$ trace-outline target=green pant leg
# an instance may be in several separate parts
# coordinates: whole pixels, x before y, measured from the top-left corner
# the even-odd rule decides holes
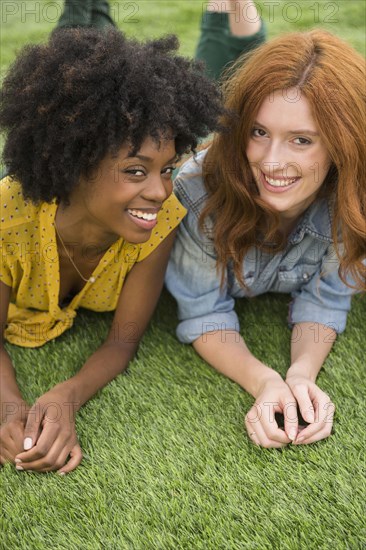
[[[65,0],[64,9],[63,13],[60,18],[57,27],[93,26],[98,28],[102,28],[109,25],[115,25],[110,15],[110,11],[109,2],[106,0]]]
[[[203,14],[201,24],[201,33],[195,56],[196,58],[205,62],[207,74],[218,81],[225,68],[229,66],[243,53],[247,52],[255,48],[264,42],[266,38],[266,31],[263,20],[261,23],[261,27],[259,31],[251,36],[239,37],[231,34],[229,26],[229,18],[228,13],[208,12]]]
[[[0,180],[6,177],[9,173],[8,169],[6,165],[0,165]]]
[[[64,10],[58,22],[57,26],[58,28],[63,27],[90,26],[92,22],[92,16],[93,0],[65,0],[64,5]]]
[[[114,22],[110,15],[110,8],[108,0],[93,0],[92,13],[91,23],[93,27],[102,28],[111,25],[115,26]]]

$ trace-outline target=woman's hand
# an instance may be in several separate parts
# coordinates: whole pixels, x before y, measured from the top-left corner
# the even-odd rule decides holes
[[[331,401],[330,397],[324,392],[311,380],[305,377],[295,373],[291,375],[291,369],[289,369],[286,379],[287,384],[291,390],[298,403],[300,411],[304,419],[309,425],[300,431],[294,443],[297,444],[307,444],[315,442],[328,437],[332,429],[335,406]]]
[[[11,408],[11,411],[4,417],[0,426],[0,464],[3,465],[7,462],[15,463],[15,457],[23,450],[24,430],[27,418],[26,411],[30,409],[25,402],[14,404],[15,408]]]
[[[257,396],[255,403],[245,417],[245,425],[251,440],[256,444],[266,448],[281,448],[297,438],[298,431],[297,406],[295,397],[287,384],[278,375],[268,378],[261,387]],[[279,427],[275,419],[275,413],[283,413],[285,431]]]
[[[24,452],[20,452],[15,458],[17,470],[28,470],[42,472],[57,470],[59,474],[65,474],[75,469],[80,463],[82,459],[82,453],[77,438],[75,427],[75,413],[76,405],[70,397],[70,393],[66,388],[66,384],[60,384],[40,397],[29,411],[27,420],[24,430],[24,439],[23,444]],[[71,459],[66,463],[69,454]]]

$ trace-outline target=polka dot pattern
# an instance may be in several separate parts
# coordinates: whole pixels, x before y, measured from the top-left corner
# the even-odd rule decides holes
[[[113,311],[116,307],[125,277],[135,263],[144,260],[182,220],[186,211],[173,194],[168,198],[158,216],[158,222],[149,240],[142,244],[132,244],[120,239],[108,249],[93,272],[95,283],[86,283],[82,290],[62,309],[59,305],[59,262],[54,223],[57,206],[55,202],[36,205],[24,201],[19,184],[8,177],[0,181],[1,205],[1,247],[0,280],[5,284],[12,287],[12,302],[9,307],[8,324],[4,336],[12,343],[26,347],[37,347],[58,336],[71,327],[78,308],[82,307],[96,311]]]

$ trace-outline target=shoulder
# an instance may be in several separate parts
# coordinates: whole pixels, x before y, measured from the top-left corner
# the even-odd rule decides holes
[[[202,171],[203,163],[207,152],[207,148],[189,159],[182,166],[179,171],[174,183],[174,192],[182,204],[189,210],[195,211],[196,213],[205,202],[208,195],[204,185]]]
[[[334,202],[334,197],[329,197],[327,198],[321,198],[315,201],[309,209],[306,219],[306,230],[316,238],[330,243],[333,241],[332,236],[332,226],[334,222],[333,218]]]
[[[10,229],[19,225],[32,222],[38,215],[40,207],[24,199],[20,183],[8,176],[0,180],[0,200],[1,208],[0,212],[1,226],[2,229]]]
[[[174,191],[176,195],[188,212],[179,229],[181,239],[183,234],[192,239],[201,246],[202,242],[206,243],[208,239],[212,240],[212,235],[214,223],[210,217],[205,217],[202,227],[200,223],[201,215],[208,199],[208,193],[204,184],[202,169],[203,165],[208,149],[205,149],[189,159],[181,168],[174,183]]]
[[[158,215],[157,223],[148,241],[142,244],[138,245],[139,249],[137,261],[141,261],[153,252],[159,245],[180,223],[186,214],[186,210],[174,194],[172,193],[166,201],[164,201],[162,208]]]

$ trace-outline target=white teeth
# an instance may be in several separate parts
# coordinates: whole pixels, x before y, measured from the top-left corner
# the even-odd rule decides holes
[[[269,178],[267,175],[264,176],[267,182],[268,183],[273,186],[278,187],[285,187],[290,185],[296,181],[297,179],[298,178],[294,178],[290,180],[282,180]]]
[[[145,213],[138,210],[132,210],[128,209],[128,212],[132,215],[138,218],[143,219],[147,221],[151,221],[156,219],[157,217],[157,213]]]

